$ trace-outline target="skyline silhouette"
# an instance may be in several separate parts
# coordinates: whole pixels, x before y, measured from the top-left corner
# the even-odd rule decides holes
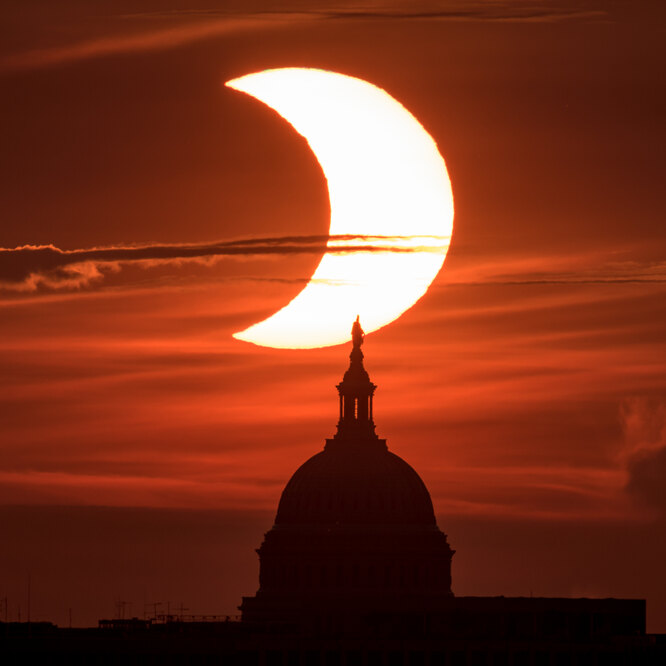
[[[283,489],[274,523],[259,548],[259,588],[253,597],[243,596],[239,617],[190,613],[182,602],[172,610],[170,602],[143,603],[144,619],[132,614],[132,602],[116,599],[116,618],[101,618],[96,628],[72,629],[71,608],[68,628],[30,620],[30,586],[26,621],[0,624],[0,655],[7,659],[103,660],[107,663],[126,663],[127,659],[153,660],[168,655],[172,663],[196,664],[216,661],[243,666],[447,666],[579,664],[630,663],[635,666],[658,664],[666,654],[664,635],[646,635],[646,605],[643,599],[454,596],[451,585],[451,560],[455,552],[437,525],[430,493],[416,471],[391,451],[375,431],[373,399],[377,386],[371,381],[363,361],[364,334],[358,315],[353,325],[349,366],[338,386],[339,416],[336,433],[320,451],[300,466]]]

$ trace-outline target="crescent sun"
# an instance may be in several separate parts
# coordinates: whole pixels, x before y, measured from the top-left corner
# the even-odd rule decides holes
[[[451,238],[453,219],[453,198],[446,166],[433,139],[409,111],[382,89],[360,79],[328,71],[303,68],[280,68],[251,74],[226,82],[226,86],[250,95],[276,111],[306,139],[327,179],[331,214],[328,246],[336,252],[325,253],[306,287],[289,303],[270,317],[234,334],[235,338],[263,346],[278,348],[312,348],[343,344],[350,339],[350,324],[359,314],[366,332],[372,332],[395,320],[423,296],[443,265]],[[333,237],[344,236],[381,238],[380,246],[386,250],[340,253],[341,246],[360,243]]]

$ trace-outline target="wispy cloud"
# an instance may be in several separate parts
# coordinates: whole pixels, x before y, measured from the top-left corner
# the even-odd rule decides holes
[[[62,65],[74,62],[128,53],[135,53],[167,50],[198,41],[251,30],[275,28],[281,25],[280,19],[257,16],[247,17],[237,16],[224,17],[166,27],[161,26],[129,34],[123,33],[79,41],[72,44],[55,47],[31,50],[6,56],[0,60],[0,72],[27,70]]]
[[[666,403],[661,400],[635,397],[624,401],[620,413],[625,439],[625,448],[623,452],[626,460],[627,479],[626,490],[644,505],[654,510],[657,515],[666,518],[666,487],[664,480],[666,473]]]
[[[597,19],[607,17],[606,12],[597,10],[584,10],[573,8],[538,7],[532,4],[480,3],[468,3],[447,8],[416,9],[411,2],[403,8],[392,6],[377,7],[372,9],[351,9],[316,13],[323,18],[334,19],[365,19],[475,21],[524,22],[554,22],[578,19]]]
[[[607,18],[608,12],[600,8],[597,3],[593,6],[582,6],[589,3],[579,1],[574,3],[558,0],[538,3],[531,0],[399,0],[391,2],[378,1],[354,3],[339,0],[332,2],[312,1],[305,9],[303,5],[289,7],[287,3],[282,3],[278,10],[268,2],[262,7],[257,5],[252,13],[241,14],[245,17],[288,18],[296,20],[362,20],[366,19],[411,20],[494,21],[544,22],[563,21],[577,19],[592,19]],[[126,14],[124,18],[212,18],[242,16],[236,12],[214,8],[202,9],[184,9]]]
[[[666,283],[666,264],[646,265],[637,262],[627,266],[603,268],[597,271],[561,273],[557,272],[553,273],[543,272],[533,275],[504,275],[476,281],[450,281],[446,284],[462,286],[488,286],[571,285],[638,284],[657,284]]]
[[[438,286],[445,288],[452,286],[468,287],[485,286],[528,286],[551,285],[573,286],[580,285],[656,284],[666,284],[666,262],[643,259],[625,259],[630,248],[617,249],[609,248],[575,254],[544,254],[508,256],[480,256],[468,247],[464,252],[466,259],[460,265],[457,261],[449,262]],[[640,256],[639,250],[635,249],[633,256]],[[459,249],[458,254],[462,257],[463,251]]]
[[[345,254],[359,252],[371,253],[384,252],[416,252],[439,251],[448,245],[448,239],[433,237],[364,236],[359,235],[336,235],[332,236],[294,236],[244,239],[204,244],[155,244],[136,246],[118,246],[71,250],[63,250],[53,245],[27,245],[14,248],[0,248],[0,288],[16,291],[34,291],[40,287],[55,289],[79,288],[103,277],[104,272],[113,272],[130,263],[146,267],[167,264],[177,265],[186,262],[211,263],[223,257],[242,257],[267,255],[320,254],[328,253]]]
[[[417,6],[413,3],[375,4],[369,7],[322,6],[306,9],[285,9],[244,13],[215,10],[180,10],[131,14],[116,18],[131,20],[159,20],[158,24],[137,32],[132,24],[132,31],[128,35],[126,25],[117,33],[60,46],[36,49],[8,55],[0,59],[0,73],[64,65],[70,63],[122,54],[158,51],[171,49],[195,42],[251,31],[278,29],[291,25],[316,22],[380,20],[385,21],[478,21],[534,23],[547,23],[575,20],[605,20],[608,16],[606,11],[585,9],[569,6],[536,5],[525,2],[497,3],[477,2],[473,3],[449,3],[446,7],[427,5]],[[164,21],[171,21],[170,25],[164,25]]]
[[[119,272],[125,266],[134,265],[146,269],[167,265],[177,267],[187,263],[211,265],[224,258],[271,257],[305,254],[392,253],[439,252],[449,244],[449,238],[432,236],[303,235],[278,237],[251,238],[200,244],[160,244],[126,245],[69,250],[64,250],[53,245],[26,245],[13,248],[0,248],[0,291],[26,292],[81,289],[102,280],[106,274]],[[502,259],[472,258],[462,267],[448,264],[438,284],[439,288],[488,286],[607,285],[635,284],[656,285],[666,284],[666,262],[648,261],[617,261],[601,252],[593,256],[510,257]],[[229,277],[225,280],[307,284],[313,277],[258,276],[248,274]]]

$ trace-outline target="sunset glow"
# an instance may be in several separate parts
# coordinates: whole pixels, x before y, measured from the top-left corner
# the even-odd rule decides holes
[[[249,94],[277,111],[307,140],[327,179],[331,210],[330,235],[391,236],[379,245],[399,250],[325,254],[306,288],[293,301],[269,318],[233,336],[239,339],[270,348],[315,348],[345,343],[349,338],[350,324],[359,313],[366,331],[371,333],[396,319],[425,293],[443,264],[449,245],[453,219],[453,199],[447,169],[433,139],[407,110],[383,90],[365,81],[324,70],[292,68],[263,71],[226,82],[227,86]],[[329,240],[329,247],[358,245],[358,241]]]
[[[303,2],[4,2],[0,73],[2,108],[0,263],[0,654],[8,627],[33,655],[38,633],[53,646],[61,642],[44,621],[90,640],[100,618],[151,616],[156,601],[165,618],[182,604],[190,615],[235,616],[242,598],[258,590],[260,562],[255,550],[274,523],[282,491],[303,462],[323,451],[340,422],[339,384],[350,365],[350,329],[357,314],[366,333],[361,353],[372,383],[376,436],[416,471],[429,491],[438,525],[454,550],[451,590],[456,597],[646,599],[647,630],[666,635],[666,211],[663,182],[664,2]],[[514,642],[488,642],[509,664],[524,658]],[[569,645],[551,661],[597,662],[596,655],[570,654]],[[457,657],[416,648],[425,665]],[[344,664],[350,657],[333,632],[330,643]],[[221,632],[201,632],[223,647],[227,622]],[[455,232],[452,228],[451,184],[455,195]],[[202,643],[191,660],[209,654]],[[398,655],[412,662],[411,647]]]

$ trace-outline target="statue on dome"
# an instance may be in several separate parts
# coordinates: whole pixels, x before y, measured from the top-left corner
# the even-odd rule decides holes
[[[354,349],[359,349],[363,343],[364,339],[364,332],[361,326],[359,319],[359,314],[352,326],[351,334]]]

